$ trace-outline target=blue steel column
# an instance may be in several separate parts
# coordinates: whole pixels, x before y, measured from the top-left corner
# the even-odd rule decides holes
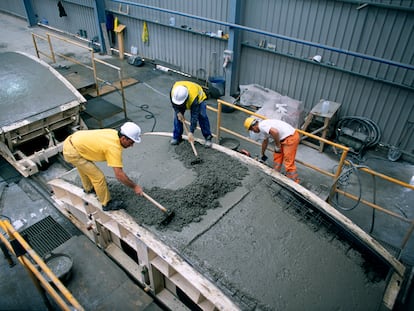
[[[106,54],[108,48],[110,49],[110,47],[105,47],[105,42],[101,26],[101,22],[106,24],[106,20],[105,1],[103,0],[95,0],[94,7],[95,23],[96,21],[98,31],[99,41],[99,42],[101,46],[101,52],[102,54]],[[105,30],[106,32],[106,28],[105,26]]]
[[[240,39],[240,31],[238,28],[234,28],[230,26],[229,29],[229,36],[227,49],[233,52],[233,60],[226,68],[225,81],[226,79],[225,88],[225,95],[228,96],[237,92],[238,86],[238,74],[239,68],[238,64],[239,60],[239,55],[241,50]],[[242,0],[230,0],[230,4],[228,20],[229,24],[240,24],[240,16]]]
[[[23,2],[26,13],[27,20],[29,27],[33,26],[37,24],[37,20],[32,6],[31,0],[23,0]]]

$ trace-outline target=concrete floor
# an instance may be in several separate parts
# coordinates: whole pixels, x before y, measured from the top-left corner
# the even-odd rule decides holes
[[[138,123],[144,132],[156,131],[161,132],[170,132],[172,128],[172,110],[169,103],[168,92],[173,82],[184,77],[155,70],[152,64],[137,68],[127,64],[126,60],[121,61],[116,57],[105,57],[105,60],[123,68],[125,76],[137,79],[139,83],[125,89],[125,93],[127,100],[127,110],[128,118]],[[375,222],[373,226],[371,209],[361,204],[348,212],[337,208],[367,232],[372,231],[373,235],[384,243],[392,251],[398,252],[407,230],[407,225],[399,221],[395,221],[381,213],[377,212],[375,216]],[[409,219],[414,219],[414,212],[412,208],[414,200],[413,191],[397,187],[392,187],[388,184],[381,181],[375,182],[375,188],[370,176],[360,176],[362,184],[362,196],[367,199],[371,199],[375,196],[377,203]],[[7,15],[0,14],[0,25],[4,30],[0,36],[0,52],[5,51],[23,50],[35,54],[30,32],[43,33],[43,29],[37,27],[30,29],[25,26],[25,22]],[[373,169],[408,183],[413,183],[414,167],[412,163],[404,161],[391,162],[387,160],[386,151],[379,149],[367,153],[363,164]],[[298,154],[298,159],[313,164],[330,171],[334,169],[339,156],[335,155],[328,147],[322,155],[312,148],[301,145]],[[299,165],[298,168],[303,186],[315,193],[324,196],[331,183],[330,179]],[[223,115],[223,125],[236,132],[244,133],[243,122],[245,115],[239,111]],[[403,262],[409,265],[414,265],[414,240],[412,236],[400,255]],[[253,156],[259,153],[259,147],[241,140],[239,149],[248,149]],[[114,92],[105,96],[105,100],[120,105],[122,101],[119,93]],[[354,173],[350,178],[349,187],[353,186],[353,190],[358,189],[357,180],[358,174]],[[75,53],[81,58],[85,58],[83,51],[66,50],[66,52]],[[401,306],[400,310],[409,310],[412,305],[412,297],[405,306]],[[342,199],[338,203],[347,207],[355,204]],[[215,124],[215,113],[209,113],[211,124]],[[215,106],[214,100],[209,100],[210,105]],[[62,61],[59,65],[64,66],[69,64]],[[8,271],[2,269],[2,274]]]

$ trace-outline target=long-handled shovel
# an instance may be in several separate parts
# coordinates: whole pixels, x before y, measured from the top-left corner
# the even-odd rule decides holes
[[[159,203],[147,194],[144,192],[143,191],[143,196],[157,207],[164,213],[167,215],[165,219],[161,222],[161,224],[166,225],[170,222],[175,215],[174,211],[172,211],[166,208]]]
[[[192,165],[195,164],[201,163],[202,161],[203,160],[199,157],[193,141],[189,141],[191,145],[193,152],[196,157],[196,159],[192,161],[191,162]],[[180,113],[177,114],[178,119],[182,122],[187,136],[189,136],[189,130],[186,123],[185,124],[185,119],[183,115]]]

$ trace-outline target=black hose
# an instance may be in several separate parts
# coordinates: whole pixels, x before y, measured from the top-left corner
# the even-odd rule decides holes
[[[335,191],[335,201],[333,200],[330,201],[333,203],[333,206],[341,209],[345,211],[349,211],[355,209],[359,204],[361,200],[362,194],[362,187],[360,179],[359,172],[357,168],[353,163],[353,162],[348,160],[349,164],[350,163],[351,167],[343,171],[334,181],[334,186],[338,185],[337,184],[341,179],[348,178],[352,172],[356,172],[356,175],[358,180],[359,192],[358,199],[356,203],[356,204],[351,207],[345,207],[339,204],[338,199],[338,192]]]
[[[10,223],[12,221],[10,217],[6,216],[7,215],[0,214],[0,218],[4,218],[8,220],[9,220]]]
[[[374,208],[372,208],[371,222],[371,226],[369,231],[370,235],[373,231],[374,230],[375,218],[376,209]],[[373,203],[376,204],[376,179],[375,175],[372,175],[373,179],[374,192],[373,193]]]
[[[145,116],[146,119],[154,119],[154,123],[152,127],[151,132],[153,132],[155,128],[157,121],[155,116],[152,112],[148,110],[149,106],[146,104],[145,104],[138,106],[126,99],[126,102],[131,105],[135,107],[139,108],[147,113]],[[122,96],[121,92],[115,87],[117,93],[121,96]],[[104,84],[108,84],[113,86],[110,82],[106,81],[105,80]]]
[[[144,104],[138,107],[140,108],[140,109],[148,113],[147,114],[146,116],[145,114],[145,118],[148,119],[154,119],[154,123],[152,127],[151,132],[153,132],[155,128],[157,121],[155,116],[151,111],[147,110],[149,107],[148,105]]]
[[[338,199],[338,192],[335,191],[335,196],[336,200],[331,200],[333,206],[340,209],[345,211],[349,211],[355,209],[360,203],[362,195],[362,187],[360,178],[359,169],[364,168],[370,168],[363,165],[354,165],[352,161],[348,160],[352,168],[343,171],[335,181],[334,184],[335,186],[342,179],[346,176],[348,177],[351,172],[356,171],[358,181],[359,189],[359,194],[358,199],[355,205],[351,207],[347,208],[339,204]],[[369,231],[369,235],[373,232],[375,223],[376,209],[372,207],[371,224]],[[372,174],[373,182],[373,204],[376,204],[376,176]]]

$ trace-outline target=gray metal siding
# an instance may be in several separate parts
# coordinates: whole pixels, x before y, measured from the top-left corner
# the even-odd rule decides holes
[[[246,8],[244,16],[244,25],[281,35],[342,50],[349,51],[405,64],[412,64],[413,51],[410,47],[414,46],[414,23],[413,12],[407,12],[374,7],[367,7],[357,11],[356,5],[342,2],[297,0],[293,1],[258,1],[248,0],[246,4]],[[269,43],[275,44],[277,52],[294,56],[298,58],[308,59],[317,54],[321,55],[324,63],[346,70],[399,84],[406,85],[414,89],[414,73],[406,69],[377,62],[327,49],[291,42],[246,31],[243,35],[243,41],[249,45],[258,46],[261,40],[265,40]]]
[[[196,77],[206,77],[209,71],[213,74],[223,75],[221,68],[222,61],[219,57],[227,47],[227,41],[216,38],[210,38],[207,34],[211,32],[217,33],[217,30],[226,28],[207,21],[196,20],[178,14],[182,13],[197,15],[207,18],[225,21],[227,14],[227,1],[206,1],[199,0],[195,1],[147,1],[135,1],[145,5],[154,6],[174,12],[163,12],[129,5],[129,15],[124,14],[128,8],[122,3],[121,10],[118,2],[106,1],[107,9],[117,17],[120,23],[127,26],[124,34],[125,50],[129,53],[132,46],[138,47],[138,53],[145,58],[163,62],[170,64],[173,68],[184,72]],[[141,39],[144,21],[147,25],[149,38],[148,43],[143,43]],[[175,26],[170,26],[170,20],[172,16],[175,20]],[[209,64],[214,52],[217,56],[211,65]]]
[[[328,99],[342,103],[340,116],[363,116],[371,119],[379,125],[382,131],[382,141],[391,144],[397,144],[404,133],[404,127],[407,121],[414,121],[414,101],[413,97],[414,79],[414,71],[335,52],[251,32],[244,32],[240,68],[239,84],[256,83],[302,101],[307,112],[322,98]],[[413,66],[414,26],[414,15],[412,11],[397,10],[369,6],[357,11],[358,4],[338,1],[309,1],[305,0],[287,1],[261,1],[247,0],[243,18],[246,26],[293,38],[406,64]],[[261,39],[276,45],[276,52],[258,48]],[[322,64],[314,63],[308,59],[317,54],[322,55]],[[404,148],[412,148],[414,141],[412,138],[404,142]],[[381,82],[382,80],[408,87],[404,88]]]
[[[1,2],[0,0],[0,11],[2,11],[19,17],[26,18],[26,13],[25,8],[23,2],[23,0],[19,0],[9,1],[2,0]]]
[[[414,69],[414,1],[372,0],[362,1],[346,0],[339,1],[327,0],[245,0],[240,2],[242,6],[241,25],[257,31],[240,30],[242,43],[238,70],[237,84],[255,83],[304,102],[306,110],[310,110],[322,97],[342,103],[340,116],[363,116],[378,123],[382,131],[382,142],[396,145],[401,138],[407,121],[414,121]],[[133,5],[122,5],[116,0],[105,0],[106,10],[112,12],[126,28],[124,35],[126,52],[130,52],[131,46],[137,46],[139,54],[146,58],[169,64],[174,68],[202,79],[216,75],[222,75],[222,55],[227,46],[227,40],[208,37],[222,28],[228,34],[228,27],[219,24],[227,21],[231,1],[211,0],[176,1],[162,0],[127,1],[159,8],[154,10]],[[57,2],[53,0],[37,0],[32,2],[39,19],[46,18],[51,26],[70,33],[77,33],[80,29],[87,30],[89,40],[97,34],[93,7],[94,0],[72,0],[62,1],[68,16],[61,19],[58,15]],[[22,13],[22,1],[0,1],[0,7],[4,12],[10,10]],[[148,25],[149,42],[144,44],[141,39],[144,20]],[[413,137],[400,147],[409,149],[414,147]],[[317,54],[322,55],[322,63],[316,63],[310,59]],[[275,51],[268,48],[268,43],[276,45]],[[169,25],[171,16],[175,18],[175,25]],[[258,47],[262,40],[266,40],[266,46]],[[378,58],[379,62],[368,59],[364,56]],[[412,66],[410,70],[397,64]],[[200,17],[196,19],[184,15],[192,15]],[[217,24],[203,19],[217,20]]]
[[[98,35],[98,31],[96,25],[93,6],[94,2],[93,0],[77,1],[76,0],[70,1],[61,1],[67,15],[63,17],[59,17],[59,13],[56,0],[43,0],[41,1],[32,1],[34,10],[39,18],[40,23],[43,19],[47,20],[49,26],[74,35],[80,34],[80,30],[85,30],[89,40]]]

